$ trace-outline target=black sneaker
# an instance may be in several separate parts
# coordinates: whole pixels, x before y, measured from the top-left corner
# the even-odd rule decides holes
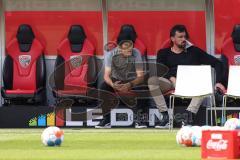
[[[162,120],[160,120],[157,124],[156,122],[155,128],[166,129],[164,128],[169,128],[170,125],[169,120],[169,116],[167,110],[166,112],[162,112],[163,117]]]
[[[94,127],[96,128],[100,128],[98,129],[103,128],[111,128],[110,118],[106,117],[104,118],[103,118],[97,126]]]
[[[196,116],[196,114],[191,112],[187,110],[186,111],[188,115],[187,116],[187,120],[186,120],[182,122],[183,124],[183,126],[190,126],[194,125],[194,121]]]
[[[135,122],[135,128],[139,129],[143,128],[147,128],[147,124],[143,122]]]

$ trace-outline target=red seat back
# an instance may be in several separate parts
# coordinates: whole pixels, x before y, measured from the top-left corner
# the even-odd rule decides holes
[[[87,76],[88,69],[89,67],[88,60],[89,58],[94,56],[94,53],[95,49],[92,43],[87,39],[84,40],[83,46],[81,51],[77,53],[76,52],[72,52],[70,45],[69,39],[65,38],[60,44],[58,48],[58,55],[59,55],[64,59],[65,63],[65,73],[64,86],[73,86],[86,87],[88,83]]]
[[[235,25],[233,28],[232,34],[231,37],[230,37],[225,40],[221,49],[221,53],[225,55],[228,59],[229,65],[234,65],[235,63],[236,65],[235,60],[238,61],[238,65],[240,62],[240,25]]]
[[[233,65],[235,64],[234,57],[235,56],[239,55],[240,57],[240,52],[239,52],[235,50],[233,42],[231,37],[229,38],[224,42],[222,47],[221,49],[221,53],[223,53],[228,59],[228,61],[229,65]]]
[[[18,90],[16,89],[23,90],[36,90],[37,88],[37,75],[36,77],[37,71],[37,61],[40,56],[42,56],[43,52],[43,47],[39,41],[33,36],[33,39],[32,44],[20,44],[22,43],[18,40],[20,39],[15,38],[8,44],[6,49],[7,53],[7,56],[10,56],[13,62],[12,63],[13,67],[12,74],[12,90]],[[25,45],[25,49],[21,49],[21,45]],[[9,66],[4,66],[7,67]]]

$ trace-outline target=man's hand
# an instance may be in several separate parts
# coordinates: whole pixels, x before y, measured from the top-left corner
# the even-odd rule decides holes
[[[131,84],[129,83],[124,83],[126,84],[121,84],[121,86],[118,90],[118,91],[123,92],[129,92],[127,91],[131,90]]]
[[[173,84],[175,87],[176,83],[176,78],[174,77],[170,77],[170,79],[169,79]]]
[[[222,93],[223,91],[223,94],[226,90],[226,88],[220,83],[216,83],[215,86],[215,90],[220,89]]]
[[[122,82],[121,81],[118,81],[114,82],[112,86],[114,90],[115,90],[119,91],[123,84],[119,84]]]

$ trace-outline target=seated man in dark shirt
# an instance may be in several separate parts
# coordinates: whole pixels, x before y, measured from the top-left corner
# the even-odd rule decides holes
[[[168,127],[169,123],[168,109],[163,95],[161,94],[166,92],[175,88],[177,68],[178,65],[211,65],[215,69],[216,75],[216,83],[215,88],[220,88],[218,89],[224,90],[225,88],[222,84],[221,63],[218,59],[208,54],[204,51],[187,41],[188,37],[188,33],[184,25],[175,25],[170,32],[171,43],[171,47],[159,50],[157,54],[157,63],[166,65],[169,69],[168,73],[163,77],[153,77],[149,78],[148,83],[149,89],[152,96],[158,108],[162,114],[163,118],[157,126],[156,124],[156,128],[163,128]],[[188,114],[187,126],[192,124],[202,102],[203,98],[196,97],[192,99],[186,111]]]

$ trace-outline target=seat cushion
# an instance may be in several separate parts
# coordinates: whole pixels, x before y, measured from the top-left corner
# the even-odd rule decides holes
[[[80,89],[76,89],[62,90],[55,91],[55,93],[56,93],[58,97],[63,97],[70,96],[71,98],[71,95],[75,96],[79,95],[80,96],[88,94],[87,93],[87,88],[82,88]]]
[[[33,90],[25,90],[18,89],[14,90],[6,90],[6,94],[21,94],[19,95],[24,94],[33,94],[37,91]]]

